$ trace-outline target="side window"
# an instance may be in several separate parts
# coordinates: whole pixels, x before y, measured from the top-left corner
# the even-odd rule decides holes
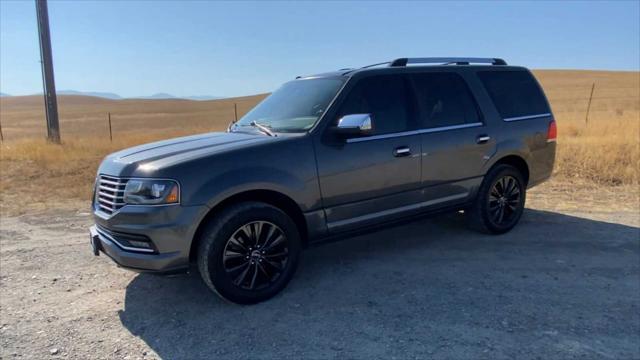
[[[546,100],[539,86],[531,74],[527,71],[482,71],[477,73],[488,92],[493,102],[501,116],[505,119],[550,113]]]
[[[476,104],[465,82],[458,74],[452,73],[423,73],[425,74],[415,74],[414,79],[416,90],[416,95],[421,111],[421,123],[424,128],[433,128],[467,124],[481,122],[478,112]]]
[[[365,78],[359,81],[350,92],[341,107],[338,118],[350,114],[362,114],[366,113],[371,114],[374,128],[374,134],[385,134],[406,131],[412,129],[410,110],[408,104],[407,85],[403,77],[395,75],[384,75]]]

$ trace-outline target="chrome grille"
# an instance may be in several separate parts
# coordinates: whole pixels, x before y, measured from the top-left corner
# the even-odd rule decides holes
[[[108,214],[112,214],[121,208],[125,205],[123,197],[124,195],[124,190],[128,179],[122,179],[110,176],[100,175],[98,179],[96,194],[96,206],[99,210]]]

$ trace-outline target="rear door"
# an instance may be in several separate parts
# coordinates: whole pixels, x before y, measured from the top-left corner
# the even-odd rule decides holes
[[[420,115],[419,120],[422,127],[422,183],[426,200],[432,208],[465,202],[482,180],[483,166],[495,150],[495,143],[484,122],[477,104],[466,82],[460,74],[453,72],[432,72],[412,75]]]
[[[340,117],[350,114],[371,114],[374,131],[370,136],[339,139],[327,132],[328,140],[316,143],[319,179],[329,232],[336,232],[392,219],[412,210],[410,205],[421,201],[421,176],[420,171],[421,135],[411,131],[416,129],[416,113],[411,94],[411,88],[408,78],[403,75],[375,75],[360,79],[350,89],[344,101],[339,106],[337,116],[331,121],[335,125]]]

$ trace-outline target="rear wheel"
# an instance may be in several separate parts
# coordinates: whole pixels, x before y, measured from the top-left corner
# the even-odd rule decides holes
[[[202,277],[206,284],[220,296],[235,303],[250,304],[266,300],[274,296],[286,286],[295,272],[301,248],[300,239],[296,225],[282,210],[267,204],[256,202],[246,202],[233,205],[220,213],[206,228],[200,241],[198,255],[198,266]]]
[[[526,185],[521,174],[516,168],[509,165],[496,165],[486,176],[479,190],[475,201],[473,205],[468,211],[469,220],[472,227],[482,231],[497,234],[505,233],[513,228],[519,220],[524,210],[526,195]]]

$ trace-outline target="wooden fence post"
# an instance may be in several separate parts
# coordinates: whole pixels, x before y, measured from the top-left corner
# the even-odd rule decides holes
[[[588,124],[589,113],[593,95],[595,86],[595,81],[592,85],[591,91],[588,103],[588,105],[585,118],[585,124]]]
[[[4,140],[4,139],[2,131],[1,120],[0,123],[0,142],[3,142]]]
[[[234,102],[234,112],[235,122],[239,121],[238,120],[237,109],[237,103]]]
[[[108,122],[109,128],[110,142],[112,143],[113,140],[112,135],[112,130],[111,115],[109,111],[108,113]]]

